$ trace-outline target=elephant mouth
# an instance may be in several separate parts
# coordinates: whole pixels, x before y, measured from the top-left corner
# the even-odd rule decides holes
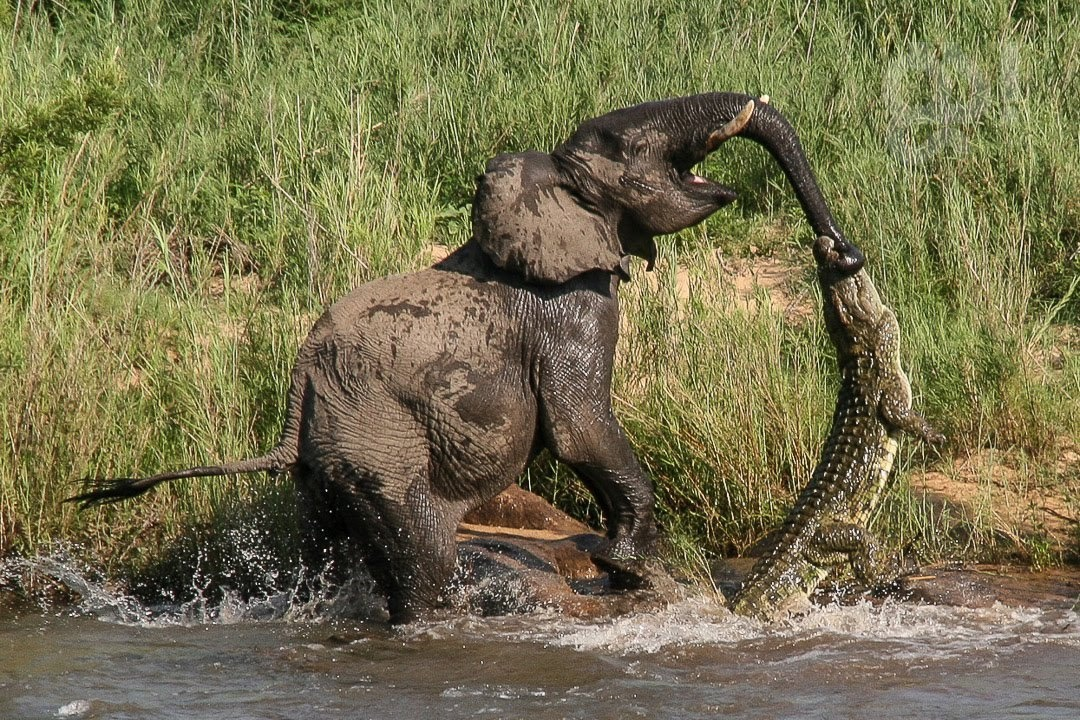
[[[705,202],[715,207],[720,207],[735,201],[737,197],[737,192],[731,188],[689,171],[684,171],[679,173],[680,182],[686,195],[699,198]]]
[[[681,180],[684,184],[692,186],[707,186],[716,184],[706,178],[695,174],[689,171],[683,171],[680,175]]]
[[[706,138],[702,153],[691,163],[674,163],[682,186],[691,192],[710,195],[716,201],[725,203],[733,201],[737,195],[734,190],[693,172],[692,167],[718,149],[720,145],[743,131],[749,123],[755,108],[755,100],[749,100],[735,116]],[[768,96],[762,96],[759,101],[768,104]]]

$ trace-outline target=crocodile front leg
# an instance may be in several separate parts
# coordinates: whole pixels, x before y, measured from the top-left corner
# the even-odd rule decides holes
[[[825,568],[835,567],[847,561],[856,580],[868,589],[877,590],[887,587],[894,582],[899,574],[900,564],[892,554],[885,552],[875,536],[863,524],[835,522],[821,526],[813,539],[811,561]]]
[[[945,437],[933,428],[928,421],[912,409],[913,397],[910,381],[900,365],[900,351],[899,347],[900,329],[896,316],[890,308],[881,304],[881,320],[877,323],[873,354],[882,366],[878,380],[880,393],[878,408],[879,417],[889,428],[905,432],[931,444],[943,442]]]

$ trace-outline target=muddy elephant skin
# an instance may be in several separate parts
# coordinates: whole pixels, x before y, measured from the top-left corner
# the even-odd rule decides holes
[[[512,483],[541,448],[572,468],[596,498],[609,527],[603,561],[628,566],[654,554],[657,537],[651,486],[611,409],[610,386],[619,315],[617,288],[628,276],[629,256],[655,260],[653,237],[691,227],[734,199],[734,191],[692,173],[690,169],[731,136],[741,135],[765,146],[786,172],[816,233],[845,242],[830,215],[789,123],[768,103],[740,94],[714,93],[636,105],[583,123],[571,138],[549,154],[533,152],[496,156],[478,179],[471,240],[444,260],[421,272],[378,279],[356,289],[325,311],[302,346],[291,380],[285,423],[277,446],[259,458],[138,478],[94,481],[76,500],[86,506],[138,495],[159,483],[182,478],[263,471],[290,472],[299,492],[305,560],[310,569],[332,558],[338,566],[364,563],[387,598],[391,621],[407,621],[443,602],[442,592],[456,565],[455,530],[464,514]]]

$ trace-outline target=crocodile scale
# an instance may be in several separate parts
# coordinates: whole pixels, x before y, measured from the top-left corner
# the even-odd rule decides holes
[[[911,385],[899,362],[899,326],[893,311],[883,304],[862,263],[846,263],[831,238],[819,237],[814,247],[826,328],[836,349],[841,381],[833,421],[820,460],[785,521],[771,549],[757,561],[731,604],[735,613],[770,620],[806,605],[810,595],[832,569],[848,562],[857,581],[871,588],[895,579],[896,565],[882,550],[869,528],[888,484],[902,431],[936,443],[944,439],[920,416],[912,411]]]

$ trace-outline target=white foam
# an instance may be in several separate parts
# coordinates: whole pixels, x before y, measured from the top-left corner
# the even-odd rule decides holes
[[[666,650],[695,647],[735,647],[751,643],[792,644],[808,639],[828,637],[841,644],[853,640],[889,643],[885,651],[896,657],[947,657],[990,646],[1006,649],[1015,645],[1051,642],[1080,647],[1080,617],[1076,612],[1000,605],[977,609],[886,601],[879,605],[866,604],[817,606],[806,614],[773,624],[740,617],[717,605],[710,597],[694,597],[657,612],[632,614],[604,621],[577,621],[548,614],[531,615],[531,622],[511,624],[493,619],[477,619],[468,625],[456,624],[455,630],[475,633],[494,632],[525,640],[584,651],[622,655],[653,654]],[[422,633],[432,638],[441,635],[433,626]]]
[[[91,711],[92,707],[90,700],[77,700],[66,704],[58,709],[56,715],[62,718],[86,716]]]

